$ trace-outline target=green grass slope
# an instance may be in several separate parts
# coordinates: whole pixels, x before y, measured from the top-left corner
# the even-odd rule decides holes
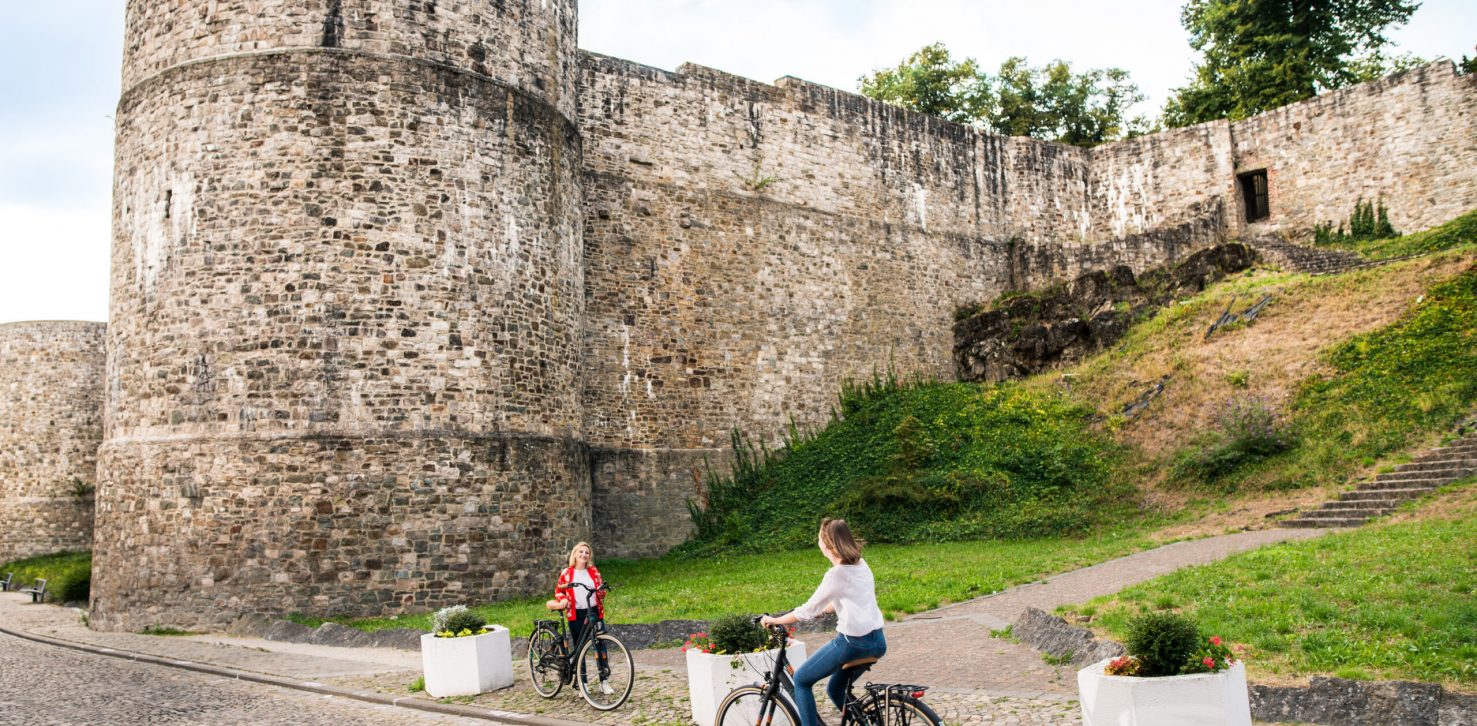
[[[1184,569],[1063,611],[1092,619],[1092,628],[1120,640],[1132,615],[1149,610],[1180,610],[1195,620],[1206,634],[1217,634],[1250,647],[1245,655],[1252,678],[1335,674],[1345,678],[1411,680],[1442,683],[1470,691],[1477,687],[1477,535],[1477,488],[1470,480],[1420,508],[1422,517],[1378,523],[1312,540],[1279,544],[1234,556],[1218,563]]]
[[[738,463],[731,475],[711,478],[706,510],[694,513],[698,534],[681,552],[688,555],[783,550],[812,546],[819,521],[826,516],[845,516],[861,536],[872,542],[948,541],[966,539],[1042,537],[1078,533],[1135,511],[1133,488],[1112,476],[1121,449],[1091,423],[1093,411],[1058,393],[1029,391],[1013,385],[877,382],[842,394],[840,418],[811,436],[792,437],[782,456],[755,449],[740,438]]]

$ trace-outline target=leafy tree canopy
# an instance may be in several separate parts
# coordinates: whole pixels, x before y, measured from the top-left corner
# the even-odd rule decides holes
[[[1142,117],[1128,118],[1128,109],[1145,98],[1124,69],[1112,68],[1073,73],[1069,63],[1057,59],[1044,66],[1031,68],[1024,57],[1011,57],[1004,62],[994,77],[984,72],[973,57],[955,61],[944,44],[935,43],[918,50],[894,68],[878,70],[859,79],[860,92],[870,98],[1000,134],[1027,136],[1085,146],[1146,133],[1150,125]]]
[[[1191,46],[1204,56],[1194,68],[1189,85],[1174,90],[1162,117],[1167,126],[1178,127],[1223,118],[1237,120],[1314,96],[1320,92],[1349,85],[1420,65],[1424,61],[1408,54],[1386,55],[1386,28],[1405,23],[1419,5],[1419,0],[1189,0],[1182,10],[1181,21],[1190,34]]]

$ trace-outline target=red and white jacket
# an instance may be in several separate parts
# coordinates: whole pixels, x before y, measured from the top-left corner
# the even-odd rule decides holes
[[[555,600],[563,600],[566,604],[566,618],[570,621],[575,620],[576,614],[573,605],[576,601],[575,594],[577,590],[573,585],[575,574],[575,568],[571,566],[562,570],[556,584],[555,593]],[[595,594],[596,605],[599,615],[603,619],[605,615],[603,601],[606,593],[598,590]],[[592,565],[587,570],[596,588],[600,587],[602,583],[601,576],[597,568]],[[583,588],[578,588],[579,593],[583,595]]]

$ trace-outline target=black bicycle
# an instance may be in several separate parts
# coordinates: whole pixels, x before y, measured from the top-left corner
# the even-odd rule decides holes
[[[588,704],[597,710],[608,711],[619,707],[629,698],[634,682],[634,663],[627,648],[607,630],[597,608],[591,608],[590,617],[577,642],[568,643],[566,620],[535,620],[535,627],[529,639],[528,663],[535,692],[546,698],[554,698],[566,683],[577,682],[581,694]],[[608,585],[593,588],[583,583],[575,582],[570,584],[590,590],[592,594],[610,589]]]
[[[921,700],[928,687],[916,685],[867,683],[864,687],[865,694],[859,698],[854,692],[855,683],[879,658],[867,657],[845,663],[842,668],[846,694],[841,710],[841,726],[900,726],[925,725],[942,726],[942,722],[931,708]],[[782,626],[770,626],[770,635],[779,650],[770,673],[765,673],[765,683],[739,687],[728,694],[718,708],[715,726],[796,726],[800,723],[797,709],[793,701],[793,669],[787,659],[788,630]]]

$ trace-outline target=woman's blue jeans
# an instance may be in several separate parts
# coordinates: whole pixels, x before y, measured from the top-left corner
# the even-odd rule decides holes
[[[812,688],[822,678],[831,675],[826,694],[839,710],[845,696],[845,685],[840,666],[847,662],[864,657],[882,657],[887,649],[882,627],[864,636],[853,637],[838,633],[837,637],[808,657],[794,672],[795,691],[794,696],[802,726],[817,726],[819,718]]]

